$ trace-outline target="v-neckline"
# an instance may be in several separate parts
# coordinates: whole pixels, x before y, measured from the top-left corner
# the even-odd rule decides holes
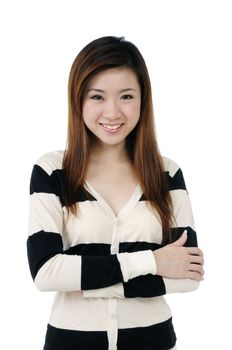
[[[137,203],[139,200],[143,192],[142,191],[140,184],[138,183],[128,200],[125,204],[119,211],[117,215],[116,215],[111,207],[107,202],[99,193],[90,182],[86,180],[85,183],[85,187],[104,208],[106,210],[117,220],[123,216],[123,217],[127,216]]]

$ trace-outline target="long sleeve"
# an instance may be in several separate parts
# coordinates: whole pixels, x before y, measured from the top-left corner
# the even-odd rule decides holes
[[[130,280],[127,282],[119,283],[113,286],[102,288],[95,290],[89,290],[84,292],[83,296],[87,298],[91,297],[92,298],[114,298],[134,298],[138,297],[143,298],[155,297],[167,294],[176,293],[181,293],[190,292],[196,290],[199,286],[199,282],[188,278],[184,279],[176,279],[166,278],[156,275],[149,274],[144,276],[139,276]],[[189,242],[193,242],[195,234],[187,227],[183,229],[186,229],[190,231],[189,236],[193,237],[186,242],[185,246],[197,246]],[[154,249],[158,249],[163,246],[156,245]],[[176,232],[175,235],[177,237]]]
[[[176,279],[166,278],[156,275],[149,274],[145,276],[139,276],[128,281],[117,285],[117,286],[105,288],[93,291],[88,291],[84,293],[84,297],[101,297],[108,298],[106,297],[127,298],[141,297],[143,298],[160,296],[169,293],[177,293],[188,292],[196,290],[199,286],[199,282],[191,279]],[[185,246],[190,247],[195,247],[198,245],[190,199],[187,191],[183,174],[181,170],[176,163],[171,162],[171,166],[170,171],[166,173],[168,179],[169,187],[173,203],[173,212],[175,220],[173,223],[172,232],[172,241],[174,241],[180,237],[184,230],[187,230],[188,238]],[[155,243],[153,250],[160,248],[162,246]]]
[[[127,281],[141,275],[152,274],[156,274],[156,264],[151,250],[141,251],[130,253],[121,253],[113,255],[95,256],[84,256],[72,254],[72,249],[63,250],[63,241],[64,223],[62,197],[56,175],[56,171],[50,171],[45,170],[44,159],[40,159],[34,166],[32,171],[30,185],[30,202],[27,247],[29,265],[32,277],[38,289],[46,291],[74,291],[103,288]]]

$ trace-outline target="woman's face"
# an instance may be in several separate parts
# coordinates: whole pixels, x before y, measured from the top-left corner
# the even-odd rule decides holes
[[[136,74],[129,68],[115,68],[111,69],[108,69],[97,74],[89,83],[87,87],[83,102],[83,117],[86,127],[96,136],[98,143],[106,145],[114,145],[125,144],[125,140],[128,135],[135,127],[140,117],[141,93],[140,86],[138,82]]]

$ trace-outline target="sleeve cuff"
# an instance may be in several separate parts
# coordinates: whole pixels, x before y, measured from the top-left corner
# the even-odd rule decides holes
[[[148,250],[144,251],[140,251],[132,253],[123,253],[117,254],[117,257],[120,264],[124,282],[126,282],[129,280],[142,275],[151,274],[155,275],[157,271],[157,268],[154,256],[152,251],[151,250]]]

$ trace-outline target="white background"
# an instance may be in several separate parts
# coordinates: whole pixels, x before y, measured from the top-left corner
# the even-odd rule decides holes
[[[124,36],[137,45],[146,60],[152,82],[157,133],[161,153],[175,160],[182,167],[192,203],[200,247],[205,251],[205,280],[198,291],[181,295],[169,295],[167,299],[172,309],[179,350],[231,349],[231,289],[229,285],[231,276],[231,165],[232,73],[232,20],[231,1],[182,0],[146,1],[58,1],[24,1],[6,1],[0,2],[0,61],[0,104],[1,126],[0,130],[1,154],[1,309],[1,344],[5,344],[4,349],[42,350],[45,332],[54,293],[43,293],[36,290],[29,273],[26,254],[27,223],[29,190],[29,180],[33,164],[40,155],[55,150],[64,149],[66,142],[67,114],[67,84],[70,67],[77,53],[90,41],[104,35]]]

